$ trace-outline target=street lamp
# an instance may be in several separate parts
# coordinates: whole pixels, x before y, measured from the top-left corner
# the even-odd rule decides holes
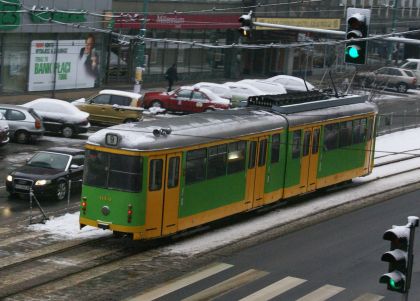
[[[143,73],[145,69],[145,43],[144,39],[146,35],[146,26],[148,10],[148,0],[143,0],[143,17],[140,25],[139,32],[139,38],[137,42],[137,48],[135,60],[135,81],[134,92],[140,93],[141,88],[141,84],[143,77]]]

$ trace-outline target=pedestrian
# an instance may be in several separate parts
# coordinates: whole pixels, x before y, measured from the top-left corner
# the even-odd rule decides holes
[[[176,65],[176,63],[175,63],[170,67],[168,68],[165,74],[165,78],[168,82],[168,92],[172,90],[172,86],[174,82],[178,80],[177,70]]]

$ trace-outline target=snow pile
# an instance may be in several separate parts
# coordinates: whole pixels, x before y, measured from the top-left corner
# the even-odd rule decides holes
[[[89,226],[79,229],[79,212],[72,214],[66,213],[65,215],[54,218],[47,220],[45,224],[35,224],[28,226],[29,230],[36,231],[46,232],[52,235],[58,236],[57,239],[79,239],[93,237],[98,237],[110,235],[112,234],[112,231],[99,229]]]

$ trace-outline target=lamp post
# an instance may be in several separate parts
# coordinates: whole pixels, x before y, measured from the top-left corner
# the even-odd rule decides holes
[[[134,92],[140,93],[142,80],[143,80],[143,73],[145,69],[145,43],[144,38],[146,35],[146,26],[148,10],[148,0],[143,0],[143,15],[139,31],[139,38],[137,42],[137,47],[135,61],[135,81]]]

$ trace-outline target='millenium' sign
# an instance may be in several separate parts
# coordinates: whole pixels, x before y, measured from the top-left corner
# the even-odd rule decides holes
[[[36,9],[30,13],[31,21],[34,23],[39,23],[48,22],[51,20],[64,23],[80,23],[86,21],[86,17],[84,12],[80,11],[71,11],[67,12],[55,11],[44,11]],[[22,13],[20,0],[8,0],[0,3],[0,30],[11,30],[15,29],[19,27],[21,23],[21,15]]]

